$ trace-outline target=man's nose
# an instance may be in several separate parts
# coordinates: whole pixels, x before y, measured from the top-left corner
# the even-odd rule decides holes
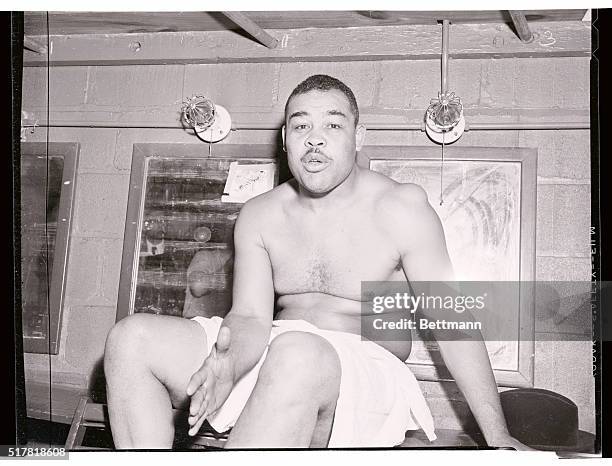
[[[326,144],[325,140],[322,136],[317,133],[313,133],[306,139],[305,144],[309,147],[322,147]]]

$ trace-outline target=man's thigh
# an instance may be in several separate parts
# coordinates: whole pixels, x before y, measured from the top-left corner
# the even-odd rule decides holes
[[[201,366],[207,355],[207,336],[203,327],[195,321],[178,317],[143,314],[135,314],[120,321],[112,331],[109,340],[113,340],[112,332],[119,335],[111,344],[124,346],[116,349],[122,356],[123,364],[130,366],[129,361],[132,360],[134,364],[144,364],[151,372],[168,390],[174,407],[179,407],[187,400],[186,389],[190,378]],[[107,342],[107,354],[109,350]]]
[[[232,404],[229,399],[219,414],[228,419],[235,414],[237,419],[228,443],[229,448],[273,447],[286,446],[325,447],[329,439],[340,385],[341,369],[339,358],[333,346],[322,337],[310,332],[295,330],[274,329],[265,359],[261,360],[258,367],[243,379],[245,392],[240,397],[245,403],[244,408]],[[245,396],[247,389],[250,396]]]

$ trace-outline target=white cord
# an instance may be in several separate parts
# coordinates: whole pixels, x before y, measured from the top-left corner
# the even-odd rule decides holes
[[[443,204],[443,177],[444,157],[445,137],[445,132],[443,132],[442,135],[442,155],[441,162],[440,183],[440,206],[444,205]]]

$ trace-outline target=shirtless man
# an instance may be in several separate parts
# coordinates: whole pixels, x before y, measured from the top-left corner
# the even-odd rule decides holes
[[[105,357],[109,412],[116,448],[171,448],[174,434],[172,408],[189,403],[190,435],[196,434],[203,421],[234,401],[229,393],[258,368],[228,440],[227,447],[327,447],[338,420],[342,377],[350,375],[332,341],[311,331],[289,330],[269,341],[276,328],[273,319],[275,293],[278,295],[276,321],[301,322],[344,335],[361,334],[361,282],[394,280],[427,281],[450,281],[454,279],[441,224],[420,186],[397,183],[382,175],[357,166],[356,155],[364,143],[365,127],[359,123],[358,107],[352,92],[340,80],[317,74],[300,84],[288,99],[282,135],[293,179],[245,203],[236,222],[233,303],[216,336],[197,321],[173,317],[135,314],[117,323],[108,336]],[[523,447],[507,431],[486,349],[482,341],[453,341],[446,338],[438,342],[442,356],[467,401],[489,445]],[[389,342],[361,342],[374,346],[402,364],[412,350],[410,340]]]

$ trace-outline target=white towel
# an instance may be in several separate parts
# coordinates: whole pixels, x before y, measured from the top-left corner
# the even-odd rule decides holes
[[[430,441],[436,440],[432,415],[416,379],[406,364],[391,353],[374,342],[363,341],[359,335],[336,331],[323,330],[303,320],[281,320],[273,322],[270,340],[287,331],[302,331],[316,334],[327,340],[335,349],[339,357],[342,374],[329,447],[392,447],[402,443],[408,430],[423,429]],[[257,381],[259,371],[267,354],[267,348],[254,368],[240,379],[221,408],[207,420],[217,432],[224,432],[232,428],[241,413]],[[192,319],[201,324],[207,333],[208,353],[212,349],[222,322],[220,317],[205,318],[197,317]]]

